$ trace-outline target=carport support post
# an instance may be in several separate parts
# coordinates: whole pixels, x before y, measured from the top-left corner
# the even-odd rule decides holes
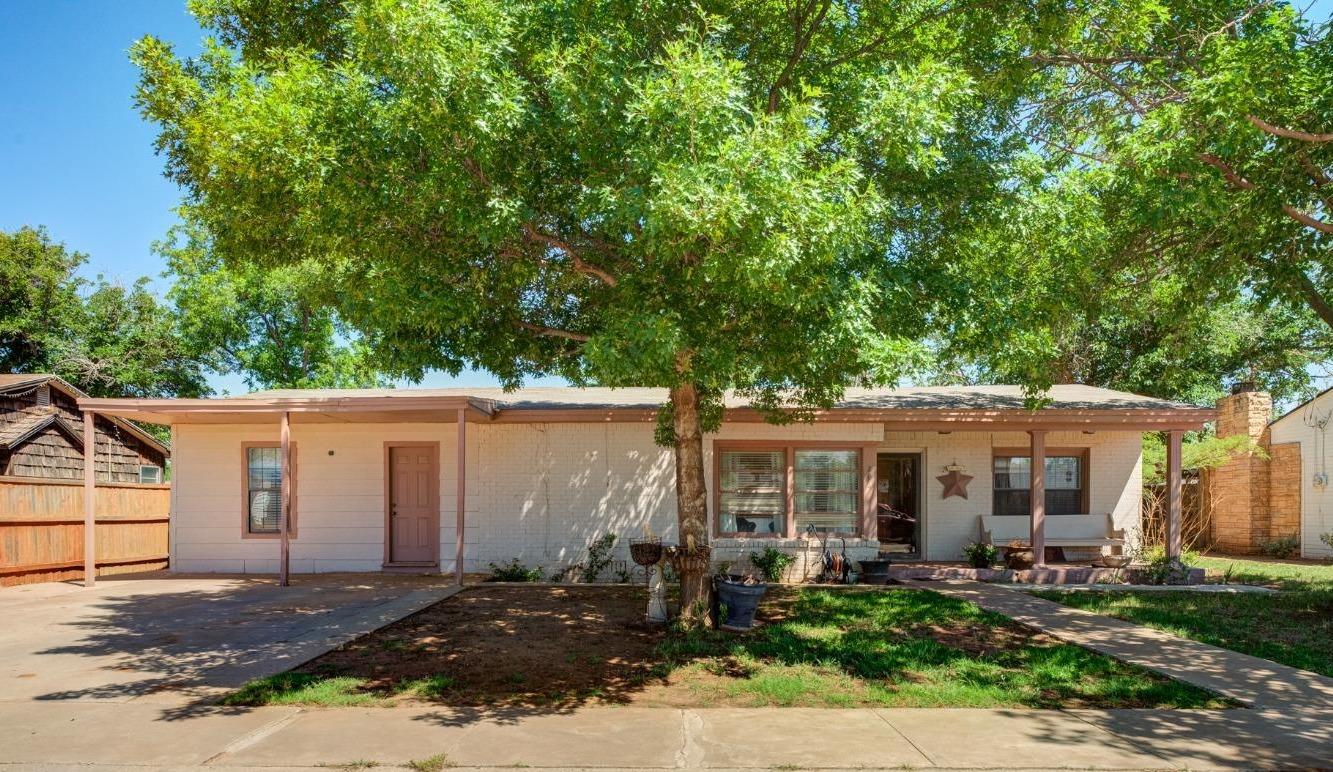
[[[282,411],[280,421],[280,454],[281,458],[279,536],[280,548],[279,585],[289,586],[289,562],[290,558],[289,527],[291,493],[290,424],[289,411]]]
[[[456,583],[461,586],[464,578],[465,528],[466,474],[466,411],[460,408],[457,412],[457,446],[456,455],[457,459],[456,506],[456,547],[454,575]]]
[[[1182,442],[1183,432],[1177,430],[1168,432],[1166,481],[1167,487],[1167,518],[1165,540],[1168,559],[1173,562],[1178,561],[1182,550]]]
[[[95,414],[91,411],[84,411],[84,500],[84,570],[83,585],[90,588],[94,586],[96,579],[96,548],[95,515],[96,511],[95,458]]]
[[[1045,543],[1044,536],[1045,500],[1045,430],[1034,430],[1029,432],[1031,445],[1030,450],[1030,538],[1034,561],[1034,567],[1045,567],[1044,557]]]

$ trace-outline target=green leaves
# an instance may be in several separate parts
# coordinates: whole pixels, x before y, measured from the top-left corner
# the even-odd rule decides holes
[[[52,241],[45,229],[25,227],[11,233],[0,231],[0,371],[26,373],[54,373],[94,396],[198,396],[209,391],[197,356],[176,336],[172,310],[158,302],[144,278],[129,287],[104,281],[101,277],[91,283],[76,274],[87,258],[83,254],[69,252],[63,245]]]

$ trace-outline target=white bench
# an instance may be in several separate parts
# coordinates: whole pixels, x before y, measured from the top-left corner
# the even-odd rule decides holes
[[[1119,548],[1125,544],[1124,529],[1116,529],[1111,515],[1076,514],[1072,515],[1047,515],[1044,520],[1045,547]],[[1005,548],[1013,541],[1019,541],[1026,547],[1030,546],[1030,516],[1008,516],[978,515],[979,542]]]

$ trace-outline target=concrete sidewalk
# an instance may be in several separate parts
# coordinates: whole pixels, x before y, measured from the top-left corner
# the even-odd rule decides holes
[[[1223,695],[1253,707],[1266,707],[1290,712],[1303,711],[1333,712],[1333,679],[1271,661],[1186,639],[1169,633],[1042,599],[1001,585],[972,582],[928,582],[919,586],[966,600],[1067,641]],[[1333,745],[1323,766],[1333,766]]]
[[[1123,769],[1298,768],[1327,767],[1333,760],[1333,714],[1296,714],[1240,709],[1227,711],[892,709],[687,709],[608,707],[559,712],[440,709],[171,709],[139,702],[116,704],[81,701],[0,703],[0,769],[109,768],[307,768],[365,762],[397,767],[443,754],[449,764],[467,767],[707,769],[750,768],[1076,768]]]

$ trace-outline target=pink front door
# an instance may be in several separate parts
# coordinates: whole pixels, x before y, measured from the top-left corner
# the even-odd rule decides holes
[[[438,563],[439,518],[438,475],[437,463],[438,445],[422,446],[395,446],[389,448],[390,494],[389,531],[390,543],[389,560],[393,563]]]

